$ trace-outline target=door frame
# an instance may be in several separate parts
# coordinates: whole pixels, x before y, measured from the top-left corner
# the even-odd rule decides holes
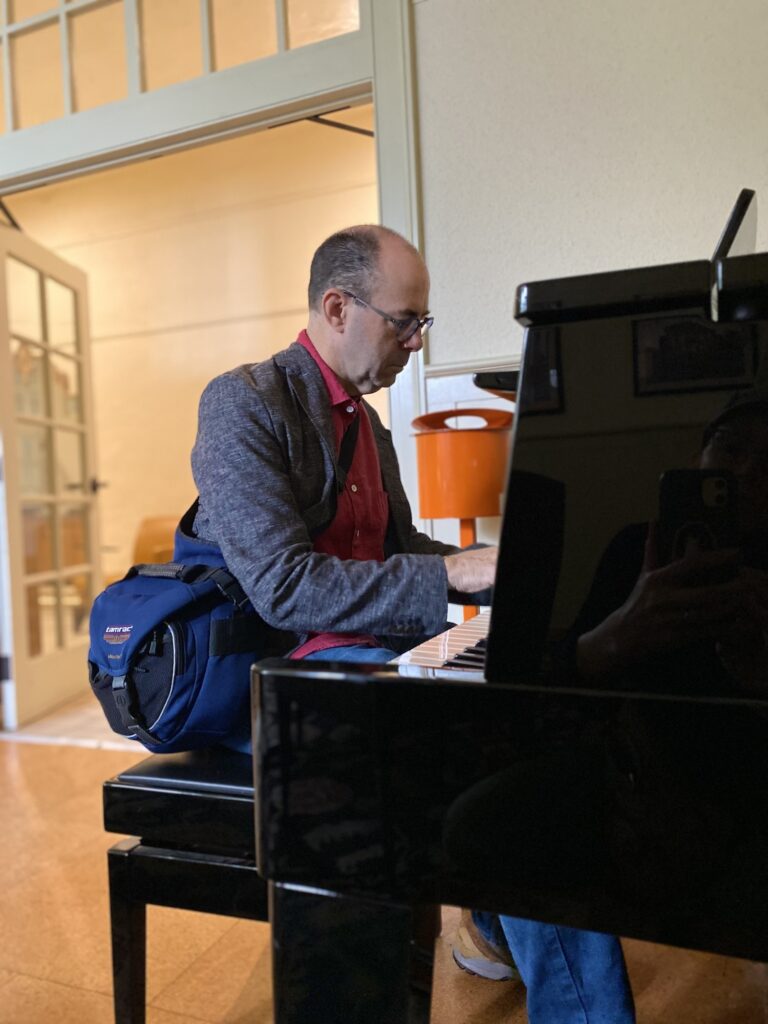
[[[5,666],[2,681],[3,728],[12,729],[87,691],[86,655],[88,644],[87,637],[68,644],[61,642],[53,652],[30,657],[28,623],[25,612],[24,583],[25,578],[21,484],[17,454],[10,442],[16,438],[14,386],[7,315],[0,327],[0,392],[0,408],[6,410],[7,423],[0,422],[0,436],[0,443],[4,446],[0,487],[0,594],[3,608],[0,618],[0,656]],[[96,495],[89,485],[96,477],[97,459],[90,359],[90,330],[88,318],[86,277],[82,271],[16,229],[0,224],[0,310],[8,310],[5,258],[9,255],[75,290],[77,327],[80,346],[80,392],[84,432],[83,465],[84,480],[81,501],[88,512],[89,569],[92,597],[101,588],[99,521]],[[43,692],[51,681],[56,688],[56,698],[48,701]],[[58,568],[51,575],[72,574],[72,570]],[[19,681],[26,689],[20,696]],[[57,536],[53,542],[57,547],[61,539]],[[58,485],[53,483],[54,493],[58,493]]]

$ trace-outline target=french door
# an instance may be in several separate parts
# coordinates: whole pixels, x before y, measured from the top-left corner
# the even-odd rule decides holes
[[[88,615],[93,596],[100,584],[96,481],[85,274],[11,227],[0,226],[0,645],[4,727],[15,728],[85,691]]]

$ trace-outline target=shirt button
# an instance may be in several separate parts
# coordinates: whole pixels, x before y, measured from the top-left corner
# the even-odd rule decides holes
[[[356,484],[351,484],[350,490],[355,493],[358,491],[358,488]]]
[[[355,407],[352,405],[348,405],[346,408],[346,412],[351,414],[355,412]]]

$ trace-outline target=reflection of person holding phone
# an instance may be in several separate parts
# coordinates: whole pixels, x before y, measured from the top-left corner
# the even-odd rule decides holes
[[[768,390],[755,389],[737,394],[705,430],[699,465],[702,470],[729,471],[736,479],[739,546],[707,551],[690,542],[683,557],[661,564],[658,525],[635,524],[627,527],[614,538],[599,564],[590,593],[567,639],[569,674],[575,668],[577,677],[599,678],[645,689],[706,693],[734,691],[768,697]]]

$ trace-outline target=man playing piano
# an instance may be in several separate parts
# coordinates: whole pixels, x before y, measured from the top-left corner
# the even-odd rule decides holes
[[[292,658],[383,662],[445,628],[449,598],[459,601],[493,586],[497,551],[492,547],[461,551],[415,531],[389,434],[363,397],[393,384],[413,353],[422,347],[422,333],[434,322],[428,311],[429,274],[420,255],[405,239],[384,227],[356,226],[333,234],[315,251],[310,272],[308,326],[290,347],[261,363],[242,366],[213,380],[202,395],[192,466],[200,497],[194,532],[217,545],[264,622],[288,635],[283,650]],[[630,1024],[635,1018],[617,940],[521,920],[515,924],[523,977],[528,986],[531,1024]],[[250,751],[247,722],[231,746]]]
[[[497,549],[458,550],[414,530],[390,435],[363,396],[390,386],[422,344],[422,333],[434,319],[427,312],[429,277],[421,256],[405,239],[384,227],[358,226],[332,235],[315,252],[310,273],[308,326],[290,347],[260,364],[244,365],[213,380],[202,395],[192,467],[201,498],[194,532],[219,544],[228,565],[267,624],[289,634],[290,658],[384,661],[446,627],[448,590],[471,594],[493,585]],[[343,472],[345,436],[347,471]]]

